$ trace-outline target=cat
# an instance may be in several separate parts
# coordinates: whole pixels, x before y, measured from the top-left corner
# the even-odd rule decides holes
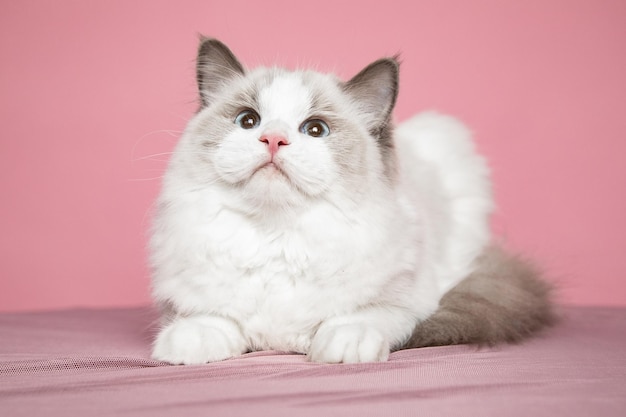
[[[276,350],[306,354],[310,361],[330,363],[384,362],[395,349],[465,343],[490,344],[519,341],[552,323],[554,317],[549,286],[532,266],[499,248],[490,235],[489,216],[493,206],[489,170],[483,157],[476,153],[468,129],[453,117],[431,112],[419,114],[394,128],[391,115],[398,95],[399,67],[398,57],[378,59],[347,81],[313,71],[293,71],[277,68],[245,69],[228,47],[217,39],[201,38],[197,60],[197,80],[201,105],[173,152],[157,202],[150,242],[153,296],[162,310],[162,325],[153,344],[153,358],[175,364],[197,364],[223,360],[256,350]]]

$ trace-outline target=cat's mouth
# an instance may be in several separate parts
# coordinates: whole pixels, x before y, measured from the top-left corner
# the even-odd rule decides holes
[[[280,165],[273,161],[268,161],[257,168],[253,173],[253,175],[260,174],[269,175],[271,178],[279,174],[281,177],[288,178],[287,173],[282,169]]]

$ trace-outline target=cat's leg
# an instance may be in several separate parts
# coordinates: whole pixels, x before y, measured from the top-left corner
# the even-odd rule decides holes
[[[330,363],[350,363],[379,362],[387,360],[391,349],[403,343],[410,335],[416,321],[407,310],[392,308],[371,307],[350,315],[334,317],[323,322],[313,338],[308,355],[310,361]]]
[[[218,361],[243,354],[247,351],[247,343],[241,332],[239,327],[234,321],[221,317],[206,315],[197,315],[185,317],[176,317],[160,331],[154,343],[152,358],[175,364],[199,364]]]

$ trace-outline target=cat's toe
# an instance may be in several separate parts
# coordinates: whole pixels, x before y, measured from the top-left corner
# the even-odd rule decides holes
[[[223,360],[244,353],[246,349],[245,342],[236,326],[221,319],[202,317],[178,319],[167,326],[160,332],[154,344],[152,358],[174,364],[199,364]]]
[[[309,355],[310,360],[317,362],[334,363],[353,363],[376,362],[387,361],[390,351],[389,344],[381,333],[374,328],[358,324],[345,325],[335,326],[320,329],[313,340]]]

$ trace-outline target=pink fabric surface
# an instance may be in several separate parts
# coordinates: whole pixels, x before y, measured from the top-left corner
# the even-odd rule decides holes
[[[41,313],[0,313],[0,416],[7,416],[256,416],[391,416],[414,415],[461,416],[626,416],[626,309],[569,307],[564,309],[564,318],[558,326],[540,337],[521,345],[478,349],[466,346],[415,349],[393,353],[388,363],[353,365],[321,365],[307,362],[303,356],[276,352],[258,352],[222,362],[198,366],[171,366],[149,359],[151,327],[155,314],[149,309],[99,310],[75,310]]]

